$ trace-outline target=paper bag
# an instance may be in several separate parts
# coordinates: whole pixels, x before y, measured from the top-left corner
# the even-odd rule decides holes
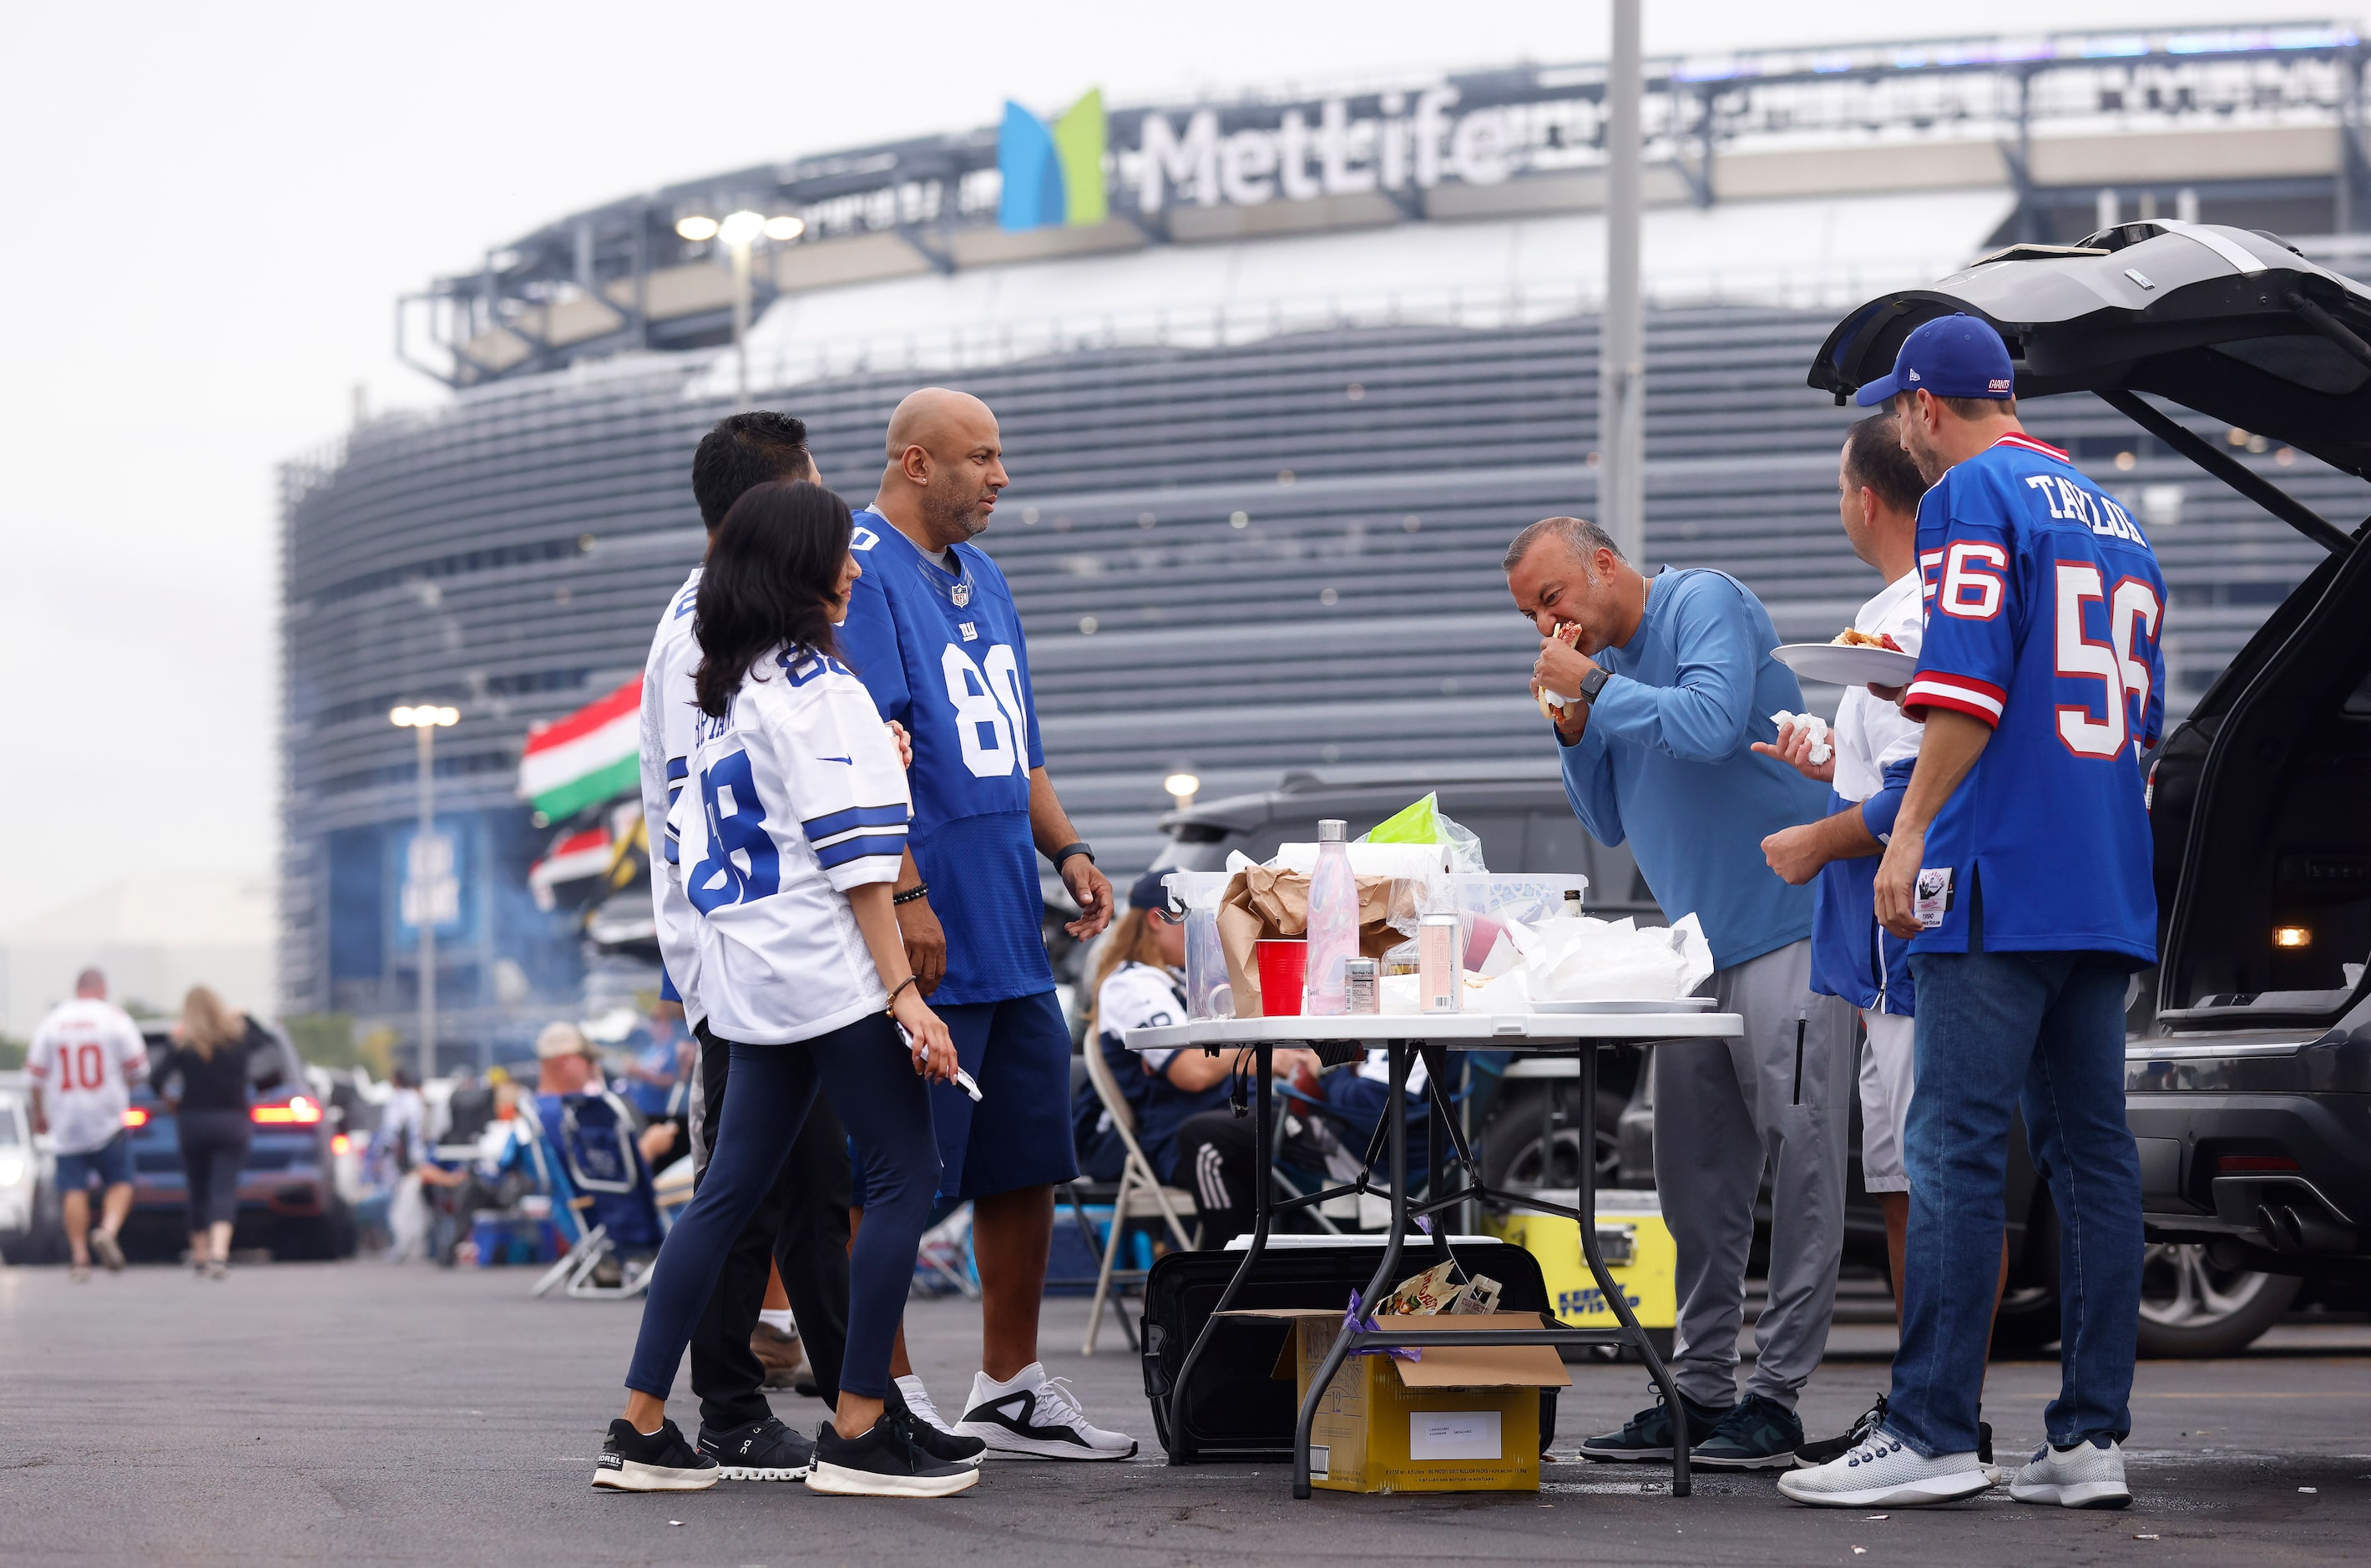
[[[1238,1017],[1256,1017],[1263,1014],[1255,943],[1263,939],[1306,937],[1310,877],[1302,874],[1255,865],[1236,873],[1222,898],[1217,920]],[[1405,938],[1389,922],[1395,916],[1404,921],[1415,918],[1422,884],[1393,877],[1356,877],[1360,900],[1360,955],[1377,958]]]

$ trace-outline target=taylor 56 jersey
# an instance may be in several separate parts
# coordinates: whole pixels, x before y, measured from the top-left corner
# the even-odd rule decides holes
[[[2159,646],[2167,591],[2151,546],[2129,515],[2053,447],[2014,433],[1944,474],[1920,505],[1918,547],[1926,613],[1919,668],[1904,701],[1914,718],[1942,708],[1972,715],[1995,730],[1980,759],[1927,830],[1920,891],[1949,899],[1942,923],[1916,939],[1915,951],[1968,951],[1978,922],[1984,950],[2112,950],[2142,964],[2154,961],[2157,915],[2141,753],[2157,744],[2162,726],[2164,667]]]
[[[1002,574],[986,553],[966,543],[951,548],[952,571],[932,561],[874,511],[856,512],[853,550],[862,570],[839,635],[845,659],[870,691],[883,717],[901,722],[911,736],[912,852],[948,939],[947,974],[932,1002],[952,1005],[996,1001],[1050,990],[1054,982],[1042,939],[1043,902],[1028,816],[1031,771],[1044,761],[1021,620]]]

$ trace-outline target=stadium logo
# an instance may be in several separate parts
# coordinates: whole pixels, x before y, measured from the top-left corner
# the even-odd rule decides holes
[[[1091,90],[1048,124],[1023,106],[1008,100],[999,136],[999,166],[1001,180],[1000,224],[1005,230],[1018,232],[1051,226],[1090,226],[1104,222],[1108,211],[1104,162],[1106,144],[1105,118],[1099,89]]]

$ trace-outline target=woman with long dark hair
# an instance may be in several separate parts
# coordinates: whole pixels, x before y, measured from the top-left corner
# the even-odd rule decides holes
[[[228,1007],[214,990],[201,984],[188,991],[169,1051],[150,1071],[161,1095],[169,1086],[179,1091],[165,1102],[174,1116],[186,1182],[190,1259],[193,1272],[215,1280],[225,1279],[238,1200],[237,1186],[252,1138],[248,1066],[250,1048],[262,1032],[247,1016]]]
[[[952,1081],[958,1066],[949,1031],[919,996],[891,904],[911,808],[898,751],[863,685],[839,660],[834,632],[858,575],[850,510],[838,495],[812,482],[767,482],[744,494],[715,530],[697,596],[697,740],[670,818],[686,897],[698,915],[704,1027],[730,1051],[730,1080],[711,1156],[693,1202],[669,1233],[657,1263],[627,1383],[629,1396],[596,1463],[596,1486],[633,1491],[702,1490],[720,1479],[718,1462],[692,1448],[664,1412],[674,1375],[734,1237],[774,1181],[820,1085],[855,1137],[869,1202],[851,1253],[849,1333],[834,1417],[817,1434],[810,1489],[855,1495],[945,1495],[976,1483],[976,1469],[932,1458],[908,1415],[886,1409],[891,1348],[940,1173],[925,1080]]]

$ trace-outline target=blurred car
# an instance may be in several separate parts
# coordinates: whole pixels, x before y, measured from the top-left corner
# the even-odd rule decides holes
[[[0,1257],[11,1263],[44,1262],[63,1254],[64,1241],[53,1182],[53,1158],[32,1132],[27,1078],[21,1073],[0,1074]]]
[[[266,1247],[280,1260],[321,1260],[352,1255],[357,1232],[351,1211],[336,1185],[337,1122],[285,1033],[261,1019],[247,1048],[252,1137],[239,1181],[234,1247]],[[150,1080],[134,1086],[125,1120],[133,1155],[134,1204],[122,1237],[128,1249],[146,1255],[176,1256],[189,1235],[186,1184],[174,1118],[164,1103],[154,1069],[171,1044],[167,1021],[141,1023],[152,1067]]]
[[[1585,908],[1594,917],[1660,924],[1664,919],[1626,847],[1599,845],[1579,827],[1557,778],[1435,783],[1424,776],[1331,783],[1312,772],[1292,772],[1272,790],[1197,804],[1161,819],[1173,842],[1156,862],[1160,869],[1220,870],[1232,851],[1264,861],[1283,842],[1314,842],[1318,819],[1337,817],[1359,830],[1435,789],[1440,811],[1478,835],[1486,864],[1497,870],[1587,875]],[[2145,1269],[2140,1342],[2149,1356],[2227,1354],[2253,1342],[2293,1303],[2294,1284],[2270,1273],[2217,1266],[2195,1244],[2153,1240]],[[1517,1057],[1498,1080],[1482,1079],[1475,1098],[1474,1136],[1485,1182],[1503,1190],[1575,1187],[1579,1134],[1572,1115],[1577,1083],[1564,1063]],[[2005,1233],[2012,1264],[1995,1342],[2006,1353],[2037,1352],[2059,1338],[2059,1230],[2049,1191],[2031,1164],[2020,1122],[2014,1131],[2006,1183]],[[1598,1185],[1649,1191],[1654,1185],[1651,1078],[1639,1070],[1644,1052],[1625,1045],[1602,1055],[1594,1160]],[[1861,1183],[1861,1117],[1856,1098],[1852,1112],[1845,1214],[1845,1259],[1883,1276],[1888,1269],[1882,1213]],[[1769,1217],[1765,1190],[1754,1243],[1754,1268],[1766,1257]]]

